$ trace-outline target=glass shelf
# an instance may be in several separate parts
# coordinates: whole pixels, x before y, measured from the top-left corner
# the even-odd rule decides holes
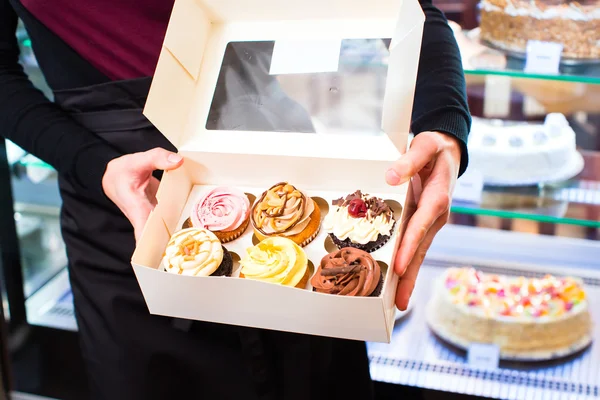
[[[508,219],[522,219],[555,224],[566,224],[594,228],[600,228],[600,166],[600,153],[591,151],[582,151],[585,166],[583,171],[573,179],[564,182],[534,186],[512,187],[497,187],[485,186],[480,204],[468,204],[455,201],[452,206],[452,212],[459,214],[490,216]]]
[[[593,205],[573,202],[554,200],[549,200],[544,205],[537,207],[512,209],[490,208],[485,208],[485,205],[474,206],[458,203],[454,203],[451,209],[453,213],[460,214],[497,217],[505,219],[522,219],[545,223],[574,225],[592,228],[600,228],[600,220],[583,219],[584,215],[594,215],[600,219],[600,204]],[[534,204],[540,200],[540,197],[528,196],[519,196],[506,193],[499,196],[514,200],[519,199],[525,203]],[[600,186],[597,193],[600,197]],[[487,193],[483,193],[485,198]]]
[[[561,64],[558,74],[532,73],[524,71],[525,63],[524,55],[507,52],[492,48],[479,40],[479,30],[460,31],[455,27],[455,33],[461,52],[466,75],[490,75],[505,76],[515,78],[523,78],[594,84],[600,84],[600,60],[578,64],[573,62]]]

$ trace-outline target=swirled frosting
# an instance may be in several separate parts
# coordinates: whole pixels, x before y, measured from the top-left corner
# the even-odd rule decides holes
[[[241,272],[246,278],[279,284],[289,286],[296,286],[302,279],[306,272],[308,260],[306,255],[302,249],[295,243],[291,240],[283,237],[269,237],[256,245],[248,249],[246,256],[239,262],[242,265]]]
[[[301,191],[286,182],[282,182],[275,185],[262,194],[262,195],[255,203],[252,210],[252,221],[253,227],[265,236],[274,235],[292,236],[303,231],[310,221],[310,216],[314,210],[315,205],[311,198]]]
[[[219,231],[227,232],[239,228],[249,215],[250,209],[250,203],[247,196],[238,189],[226,187],[218,187],[204,194],[195,204],[192,211],[191,216],[193,227],[204,228],[214,232]]]
[[[332,201],[332,207],[323,222],[323,228],[327,233],[331,233],[341,240],[349,239],[353,242],[359,244],[366,244],[370,242],[376,241],[379,235],[385,236],[389,236],[394,225],[393,212],[389,207],[382,199],[364,194],[359,190],[345,198],[342,198]]]
[[[326,256],[323,258],[317,271],[311,280],[311,284],[317,292],[350,296],[368,296],[373,293],[380,281],[381,277],[381,270],[379,264],[365,251],[353,248],[344,248]]]
[[[175,233],[171,238],[167,246],[163,260],[165,267],[168,272],[182,275],[201,276],[208,276],[215,272],[223,261],[223,249],[221,243],[213,233],[206,229],[200,228],[188,228]]]

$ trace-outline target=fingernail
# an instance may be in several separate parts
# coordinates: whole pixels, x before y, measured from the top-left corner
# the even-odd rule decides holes
[[[401,178],[398,174],[394,169],[388,169],[386,173],[386,180],[388,184],[392,185],[396,185],[400,183],[401,179]]]
[[[173,154],[169,154],[169,157],[168,155],[167,160],[171,163],[175,164],[180,162],[182,159],[182,157],[180,155],[172,153]]]

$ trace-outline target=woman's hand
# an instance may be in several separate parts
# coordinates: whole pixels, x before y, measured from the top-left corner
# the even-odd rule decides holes
[[[417,204],[417,210],[410,220],[401,242],[394,264],[394,270],[400,277],[396,297],[396,305],[401,310],[406,310],[415,285],[419,269],[436,234],[447,222],[449,218],[451,199],[460,166],[461,156],[461,150],[458,140],[452,136],[437,132],[424,132],[415,136],[408,151],[387,171],[386,176],[387,183],[393,186],[403,184],[418,174],[422,185],[422,191]]]
[[[156,148],[149,151],[125,155],[112,160],[108,164],[102,180],[102,187],[108,198],[115,203],[132,224],[136,240],[139,239],[150,213],[157,204],[156,197],[159,181],[151,175],[154,170],[174,170],[183,164],[183,158],[179,155],[161,148]]]

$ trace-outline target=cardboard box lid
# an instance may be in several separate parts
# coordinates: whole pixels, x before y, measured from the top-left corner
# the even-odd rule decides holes
[[[394,160],[405,151],[409,131],[424,19],[418,0],[176,0],[144,113],[149,119],[179,150],[225,153],[303,156],[365,160]],[[392,37],[383,109],[382,129],[387,135],[369,137],[355,146],[340,145],[340,135],[319,135],[290,132],[256,132],[207,130],[205,126],[226,47],[229,42],[296,40],[317,41],[329,38],[347,39],[386,38]]]

